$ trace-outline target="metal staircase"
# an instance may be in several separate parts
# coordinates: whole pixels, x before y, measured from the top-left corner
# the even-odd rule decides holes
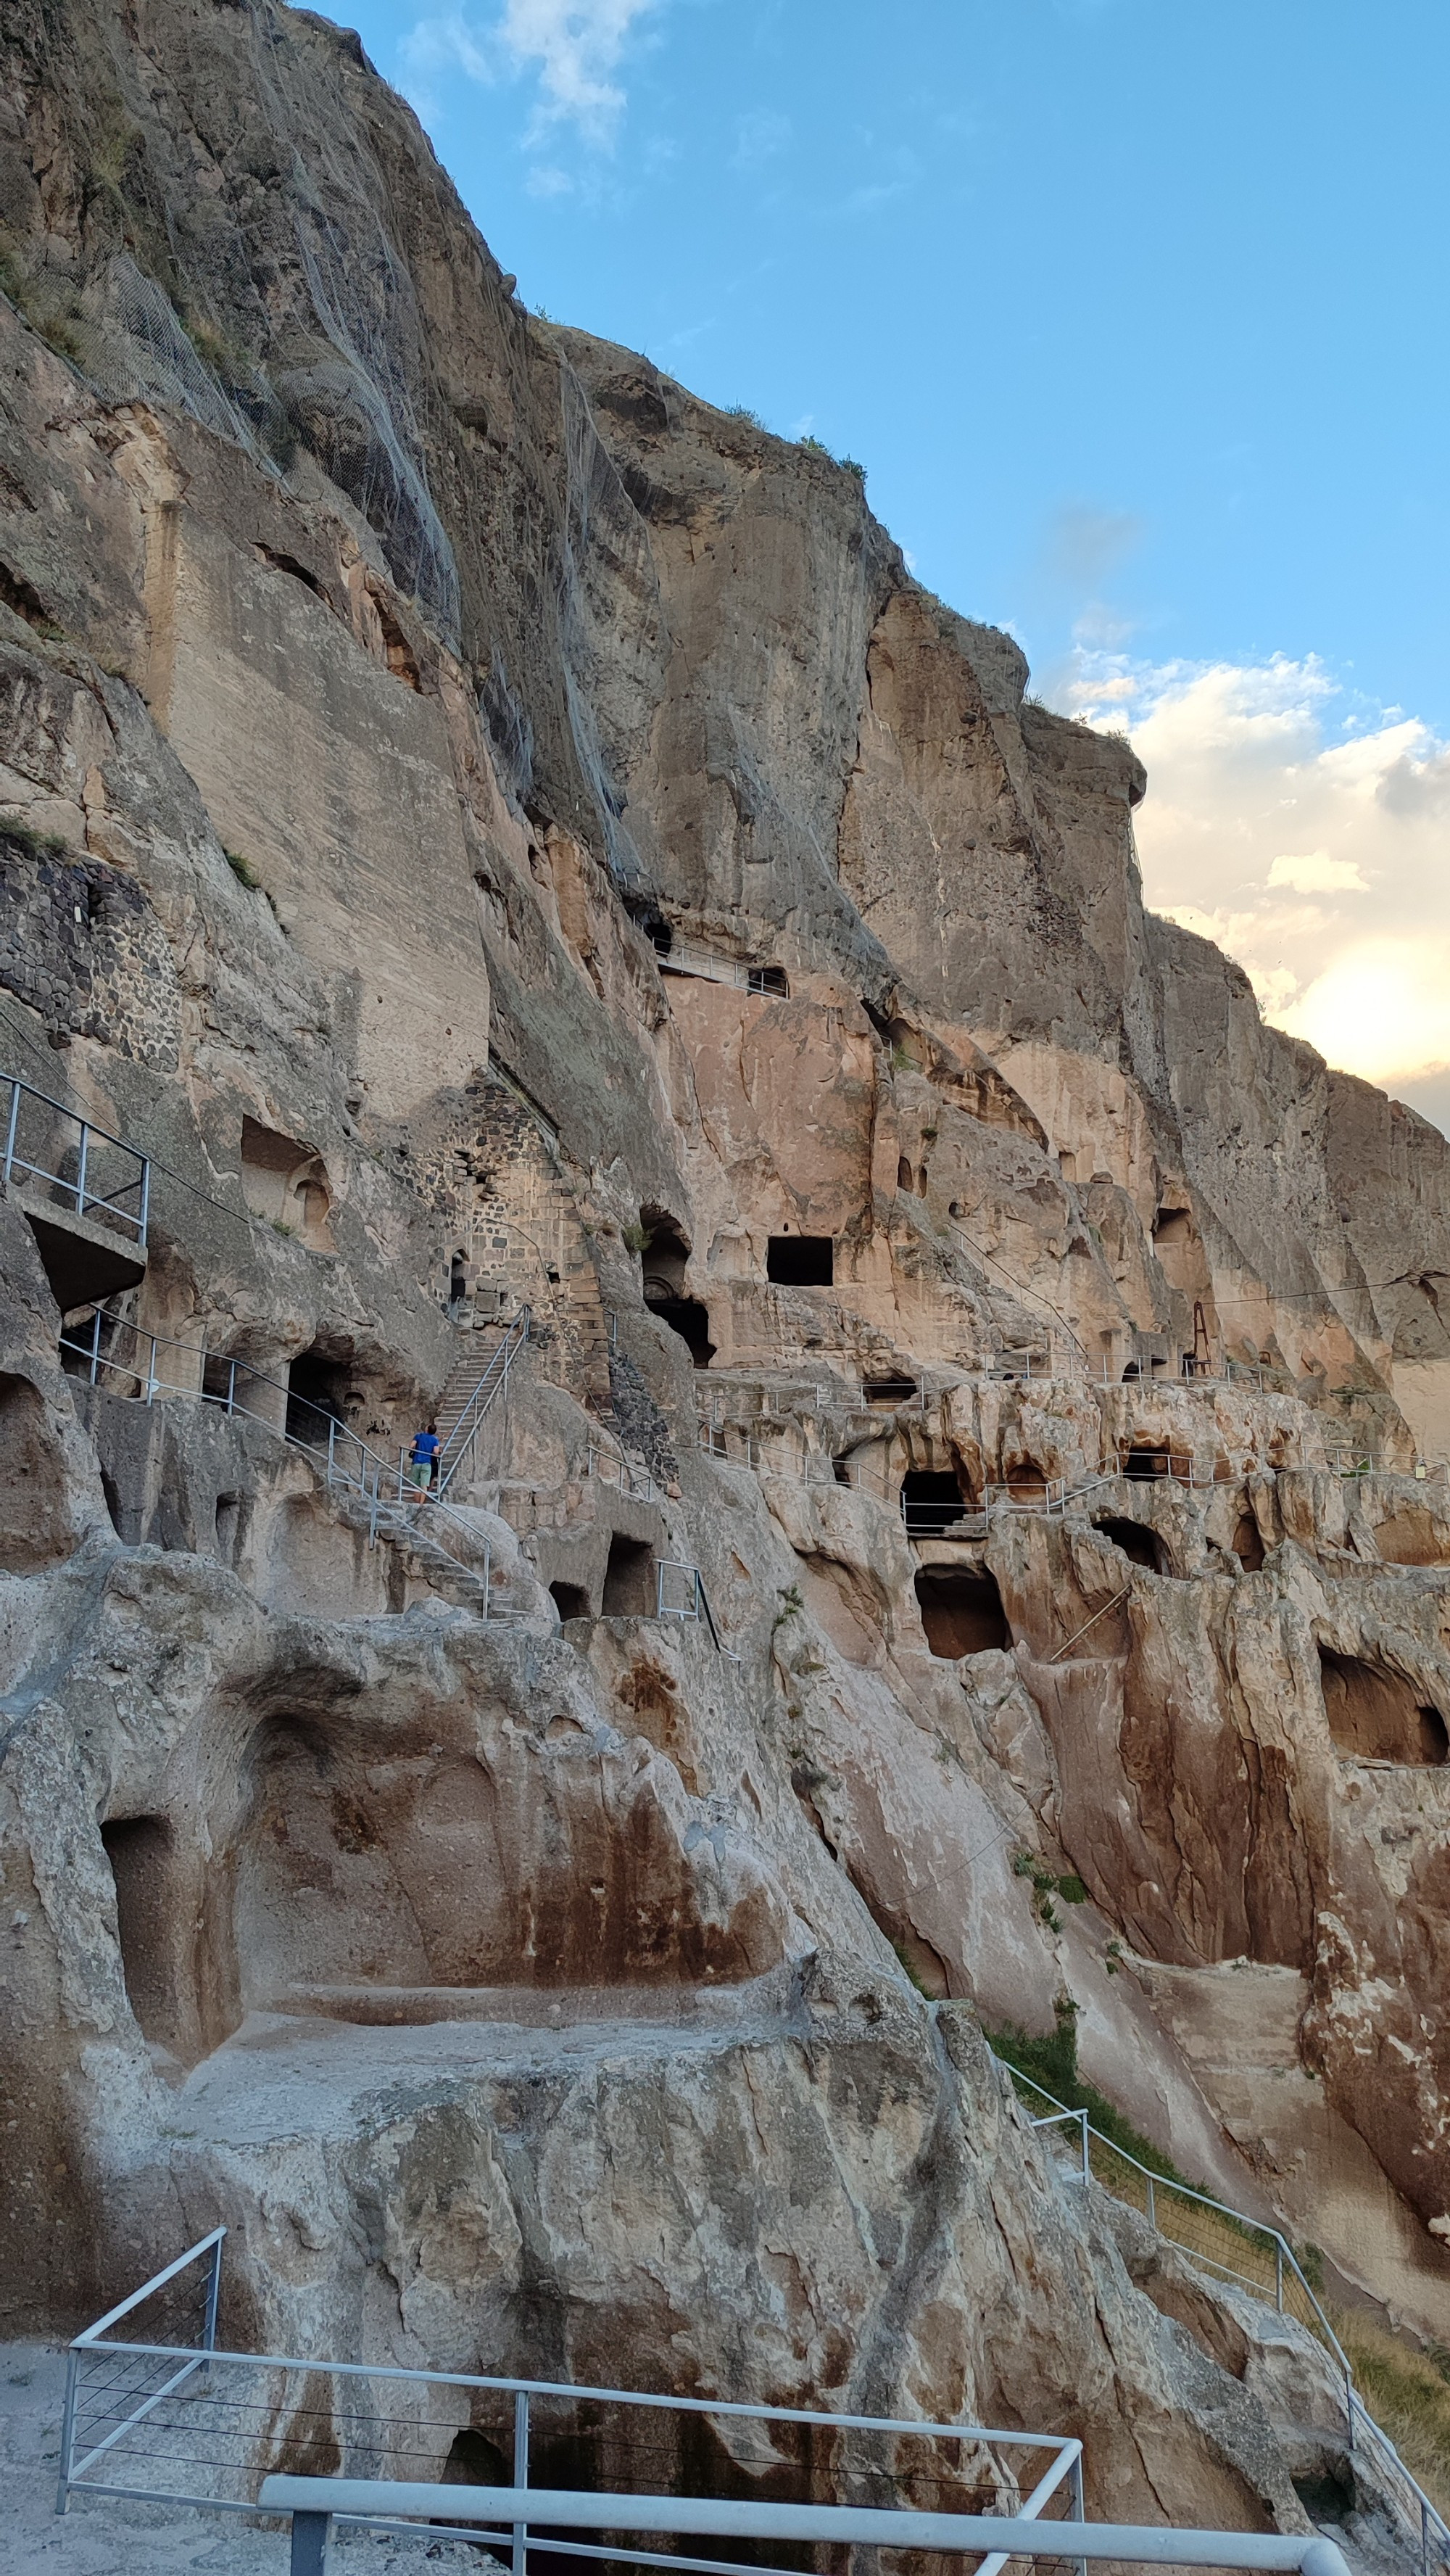
[[[433,1492],[435,1500],[444,1497],[456,1477],[460,1479],[460,1491],[471,1481],[478,1433],[495,1402],[505,1394],[511,1368],[530,1338],[530,1310],[525,1304],[496,1345],[481,1375],[477,1373],[476,1354],[460,1354],[450,1375],[435,1418],[441,1441]]]

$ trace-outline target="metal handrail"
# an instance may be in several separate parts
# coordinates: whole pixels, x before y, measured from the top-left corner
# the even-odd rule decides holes
[[[451,1432],[439,1451],[435,1473],[434,1495],[441,1500],[466,1454],[471,1454],[481,1425],[498,1394],[505,1389],[513,1360],[530,1339],[531,1309],[525,1303],[496,1348]],[[445,1468],[450,1451],[456,1451]]]
[[[612,1484],[623,1498],[651,1503],[659,1496],[661,1489],[648,1471],[638,1467],[622,1452],[612,1451],[591,1440],[587,1449],[585,1473],[606,1484]]]
[[[545,2526],[591,2533],[599,2528],[672,2536],[679,2532],[746,2541],[962,2554],[986,2549],[977,2576],[993,2576],[1012,2559],[1125,2563],[1145,2566],[1298,2571],[1304,2576],[1349,2576],[1339,2546],[1317,2533],[1287,2535],[1065,2521],[1048,2523],[1025,2509],[1012,2517],[698,2496],[657,2497],[521,2487],[469,2487],[280,2473],[265,2478],[258,2497],[261,2510],[292,2517],[292,2576],[321,2571],[329,2526],[333,2518],[402,2530],[421,2522],[434,2534],[452,2517],[473,2540],[480,2524],[500,2525],[532,2503]],[[607,2555],[629,2563],[708,2571],[714,2576],[734,2576],[735,2562],[622,2550],[610,2544]],[[591,2540],[552,2545],[570,2556],[599,2548]]]
[[[79,1218],[91,1211],[101,1210],[132,1231],[139,1249],[145,1249],[149,1211],[149,1159],[135,1147],[84,1117],[81,1113],[10,1074],[0,1073],[0,1079],[10,1084],[10,1101],[4,1124],[4,1146],[0,1161],[0,1176],[7,1190],[18,1174],[46,1182],[56,1191],[67,1193]],[[22,1102],[28,1098],[69,1122],[78,1130],[77,1169],[74,1177],[59,1173],[21,1153],[18,1140]],[[138,1165],[137,1176],[113,1196],[87,1187],[92,1139],[114,1148]],[[120,1203],[135,1191],[140,1199],[134,1211]]]
[[[248,1362],[143,1329],[101,1307],[94,1310],[89,1344],[62,1330],[58,1346],[89,1363],[88,1383],[99,1386],[104,1370],[139,1382],[148,1407],[158,1395],[179,1396],[216,1406],[228,1416],[257,1422],[309,1461],[328,1489],[354,1493],[369,1511],[369,1545],[375,1545],[379,1529],[411,1544],[421,1532],[413,1514],[426,1505],[430,1527],[436,1525],[435,1515],[476,1548],[478,1534],[461,1513],[434,1493],[419,1492],[416,1502],[407,1501],[405,1451],[400,1449],[396,1462],[386,1459],[339,1419]],[[144,1362],[125,1363],[100,1350],[102,1323],[130,1335],[145,1351]],[[200,1362],[195,1385],[174,1382],[160,1375],[159,1353],[175,1349]],[[282,1424],[239,1399],[238,1379],[269,1390],[283,1401]],[[315,1439],[286,1429],[286,1412],[294,1408],[310,1416],[320,1429]],[[522,1615],[488,1608],[491,1587],[491,1545],[484,1541],[485,1618]],[[207,1365],[228,1371],[225,1394],[206,1387]]]
[[[742,1658],[725,1646],[709,1601],[703,1577],[698,1567],[680,1560],[656,1559],[656,1615],[661,1621],[671,1618],[686,1622],[703,1622],[707,1625],[716,1650],[738,1666]],[[668,1601],[667,1594],[670,1588],[667,1578],[672,1575],[688,1578],[687,1598],[684,1603]]]
[[[1450,2527],[1403,2461],[1389,2436],[1367,2409],[1354,2386],[1353,2366],[1283,2232],[1175,2179],[1153,2170],[1091,2124],[1087,2111],[1062,2105],[1043,2085],[994,2053],[995,2061],[1012,2079],[1052,2106],[1051,2117],[1030,2122],[1034,2128],[1047,2128],[1072,2120],[1081,2126],[1081,2181],[1090,2182],[1089,2141],[1095,2139],[1145,2180],[1148,2222],[1156,2228],[1157,2195],[1165,2191],[1210,2210],[1240,2228],[1265,2236],[1275,2249],[1276,2308],[1283,2312],[1285,2276],[1293,2275],[1312,2311],[1323,2337],[1342,2374],[1349,2448],[1354,2451],[1356,2418],[1380,2450],[1391,2474],[1403,2479],[1413,2495],[1420,2523],[1424,2576],[1429,2576],[1429,2539],[1433,2528],[1439,2546],[1450,2556]],[[1188,2258],[1241,2281],[1257,2293],[1260,2285],[1184,2245],[1179,2248]]]
[[[390,2422],[414,2430],[415,2407],[394,2419],[378,2411],[372,2384],[397,2385],[410,2401],[422,2390],[489,2392],[513,2400],[513,2477],[508,2514],[517,2576],[524,2576],[527,2549],[593,2557],[598,2547],[535,2537],[523,2517],[544,2494],[529,2479],[530,2414],[533,2398],[642,2410],[646,2417],[697,2416],[970,2444],[986,2451],[1050,2454],[1048,2467],[1024,2498],[1019,2477],[1010,2474],[995,2481],[1016,2499],[1014,2520],[1032,2525],[1052,2496],[1065,2486],[1079,2521],[1083,2514],[1082,2443],[1072,2436],[736,2401],[547,2382],[535,2379],[215,2349],[215,2311],[223,2230],[217,2229],[72,2341],[68,2353],[56,2509],[65,2512],[73,2492],[158,2500],[236,2512],[267,2510],[260,2492],[266,2462],[254,2459],[258,2410],[254,2399],[230,2400],[224,2390],[235,2375],[274,2371],[304,2374],[312,2391],[320,2378],[369,2383],[368,2448],[386,2457]],[[210,2256],[210,2272],[198,2340],[188,2343],[120,2339],[109,2330],[183,2273]],[[200,2496],[159,2482],[156,2467],[163,2458],[175,2469],[219,2468],[220,2432],[230,2406],[238,2407],[250,2428],[242,2476],[257,2491],[238,2496],[213,2491]],[[133,2458],[124,2447],[127,2436],[198,2372],[205,2375],[205,2413],[195,2428],[200,2451],[187,2448],[187,2427],[162,2419]],[[993,2519],[985,2543],[990,2571],[1005,2563],[1003,2519]],[[113,2429],[78,2460],[77,2427],[89,2414],[92,2433],[101,2419]],[[427,2487],[409,2480],[403,2514],[426,2509]],[[658,2565],[660,2560],[611,2545],[609,2555],[627,2564]],[[447,2506],[465,2510],[479,2490],[447,2488]],[[105,2481],[88,2474],[105,2452],[110,2463]],[[665,2563],[685,2570],[702,2562],[671,2559]],[[161,2387],[148,2384],[157,2368],[164,2374]]]

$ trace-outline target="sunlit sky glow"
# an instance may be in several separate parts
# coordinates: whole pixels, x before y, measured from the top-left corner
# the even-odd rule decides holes
[[[714,401],[747,403],[783,436],[813,435],[867,465],[869,498],[925,582],[965,612],[1012,628],[1049,702],[1130,732],[1151,773],[1138,831],[1149,902],[1223,942],[1250,972],[1268,1017],[1450,1125],[1450,475],[1445,471],[1449,17],[1442,0],[1407,0],[1375,17],[1347,0],[990,0],[524,0],[365,0],[344,10],[383,74],[411,99],[486,237],[530,304],[636,347]]]

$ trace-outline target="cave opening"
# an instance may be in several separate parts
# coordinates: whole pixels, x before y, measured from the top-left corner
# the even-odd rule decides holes
[[[1246,1573],[1262,1570],[1265,1562],[1265,1548],[1257,1522],[1252,1514],[1244,1513],[1238,1518],[1232,1542],[1232,1550]]]
[[[773,1284],[803,1287],[831,1287],[834,1283],[834,1239],[827,1237],[781,1235],[769,1237],[767,1248],[767,1280]]]
[[[649,1206],[641,1211],[641,1223],[649,1236],[642,1257],[642,1287],[645,1306],[685,1344],[696,1368],[707,1369],[717,1348],[710,1337],[708,1309],[704,1302],[685,1293],[685,1275],[690,1247],[679,1223],[668,1213]]]
[[[1127,1448],[1123,1459],[1122,1472],[1127,1479],[1135,1481],[1152,1481],[1168,1477],[1170,1470],[1170,1453],[1165,1449],[1133,1442]]]
[[[1008,1649],[1011,1644],[1011,1633],[995,1577],[985,1568],[922,1567],[915,1574],[915,1590],[928,1645],[934,1657],[953,1661],[986,1651]]]
[[[653,1556],[649,1545],[616,1532],[611,1537],[602,1594],[602,1615],[606,1617],[649,1616],[656,1607],[656,1587]]]
[[[315,1344],[293,1358],[288,1371],[287,1437],[315,1446],[325,1446],[328,1438],[327,1419],[346,1422],[349,1396],[355,1406],[360,1399],[349,1386],[351,1367],[321,1345]]]
[[[588,1591],[581,1585],[563,1580],[555,1580],[547,1586],[558,1610],[561,1622],[590,1616]]]
[[[898,1406],[914,1401],[918,1393],[918,1380],[900,1375],[885,1375],[863,1381],[863,1396],[868,1405]]]
[[[1132,1520],[1116,1516],[1104,1516],[1094,1520],[1094,1528],[1133,1563],[1157,1574],[1164,1574],[1167,1570],[1163,1548],[1155,1533]]]
[[[908,1536],[914,1538],[938,1538],[947,1534],[968,1515],[969,1505],[954,1474],[917,1469],[905,1472],[900,1489],[900,1508]]]
[[[686,1345],[696,1369],[707,1370],[715,1353],[716,1346],[710,1336],[708,1307],[697,1298],[646,1298],[649,1309]]]
[[[1326,1716],[1335,1749],[1343,1758],[1386,1762],[1403,1766],[1440,1767],[1450,1760],[1450,1735],[1443,1715],[1434,1705],[1419,1702],[1410,1681],[1386,1667],[1321,1646],[1319,1652],[1321,1682]]]

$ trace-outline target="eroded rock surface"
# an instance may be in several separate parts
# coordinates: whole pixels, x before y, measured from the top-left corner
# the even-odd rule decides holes
[[[1,2301],[14,2331],[58,2332],[219,2220],[233,2230],[231,2331],[279,2347],[1080,2431],[1094,2512],[1298,2529],[1338,2403],[1316,2349],[1063,2175],[987,2053],[977,2020],[1045,2032],[1070,1998],[1086,2073],[1206,2186],[1322,2247],[1336,2277],[1427,2337],[1450,2336],[1449,1940],[1450,1353],[1434,1290],[1450,1259],[1445,1142],[1421,1120],[1263,1025],[1237,967],[1142,911],[1131,827],[1145,779],[1129,749],[1028,703],[1018,648],[922,593],[848,470],[700,403],[642,358],[524,315],[404,109],[339,30],[272,5],[21,6],[0,39],[0,1065],[34,1090],[0,1219],[0,1939],[6,1944]],[[148,1240],[118,1290],[124,1219],[77,1203],[79,1114],[151,1159]],[[447,1439],[448,1508],[405,1499],[399,1453],[435,1415]]]

